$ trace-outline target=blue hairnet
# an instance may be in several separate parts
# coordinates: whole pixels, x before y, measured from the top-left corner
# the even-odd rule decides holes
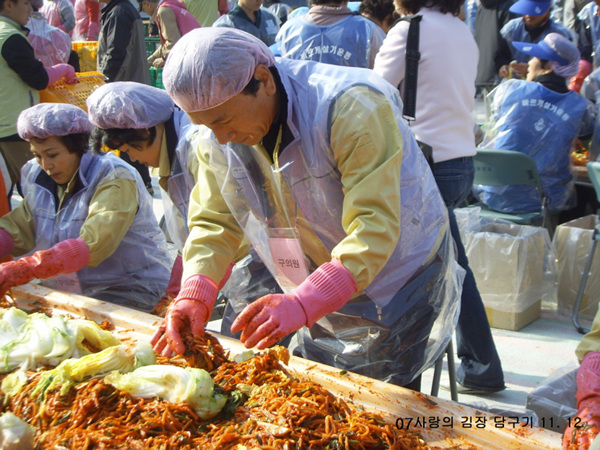
[[[104,129],[138,129],[149,128],[165,122],[171,117],[174,107],[174,103],[167,93],[163,90],[143,84],[134,82],[114,82],[100,86],[88,97],[86,102],[90,120],[94,126]]]
[[[262,64],[268,67],[275,65],[275,58],[271,50],[260,40],[247,32],[231,28],[221,27],[206,27],[192,30],[181,38],[174,46],[170,52],[163,71],[163,82],[166,90],[178,105],[187,112],[200,111],[216,107],[238,94],[244,89],[252,77],[257,66]]]
[[[28,140],[32,138],[45,139],[52,136],[64,136],[72,134],[83,133],[90,134],[93,128],[85,111],[75,105],[63,103],[41,103],[21,111],[17,121],[17,129],[19,136],[23,139]]]

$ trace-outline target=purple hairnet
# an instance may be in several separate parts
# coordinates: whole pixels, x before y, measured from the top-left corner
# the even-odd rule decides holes
[[[114,82],[103,85],[95,90],[86,100],[90,122],[101,129],[122,129],[129,128],[136,129],[149,128],[165,122],[171,117],[174,107],[173,101],[165,91],[160,89],[136,82]]]
[[[93,128],[85,111],[74,105],[63,103],[40,103],[21,112],[17,121],[17,129],[19,136],[23,139],[28,140],[32,138],[45,139],[52,136],[64,136],[72,134],[83,133],[90,134]]]
[[[566,64],[561,64],[556,61],[551,61],[555,73],[568,79],[574,76],[578,73],[580,57],[580,53],[576,45],[562,35],[557,33],[549,33],[543,40],[546,44],[560,56],[566,60]]]
[[[220,27],[206,27],[192,30],[181,38],[174,46],[170,52],[163,71],[163,82],[166,90],[178,105],[188,113],[213,108],[225,102],[242,91],[253,76],[256,67],[260,64],[269,67],[275,65],[275,58],[271,50],[261,40],[246,32],[232,28]]]
[[[43,4],[43,0],[31,0],[30,3],[31,7],[35,10],[33,11],[37,11],[42,8]]]

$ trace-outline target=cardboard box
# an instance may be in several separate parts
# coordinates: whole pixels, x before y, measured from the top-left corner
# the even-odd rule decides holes
[[[596,215],[588,215],[557,226],[553,240],[557,264],[558,288],[558,312],[569,317],[573,314],[573,308],[587,259],[591,248],[593,231],[598,222]],[[600,297],[600,245],[597,245],[586,286],[579,311],[579,319],[593,320],[596,314]]]
[[[549,234],[545,228],[520,225],[504,222],[483,222],[478,230],[463,230],[463,241],[471,269],[474,274],[491,326],[495,328],[518,330],[540,317],[541,309],[541,300],[548,289],[548,283],[545,274],[545,262],[550,244]]]
[[[525,310],[519,313],[506,311],[501,311],[484,305],[487,317],[491,327],[494,328],[517,331],[541,317],[541,300],[539,300]]]

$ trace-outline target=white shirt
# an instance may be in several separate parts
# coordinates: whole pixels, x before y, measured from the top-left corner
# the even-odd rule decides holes
[[[416,120],[411,123],[411,128],[416,138],[432,146],[434,161],[439,162],[475,154],[474,125],[473,113],[474,109],[475,83],[479,54],[477,45],[467,25],[457,17],[449,13],[443,14],[436,9],[422,8],[418,14],[423,16],[420,25],[420,42],[419,49],[421,56],[419,64],[416,109]],[[405,72],[405,53],[409,22],[401,21],[390,30],[375,59],[374,71],[396,87],[400,85],[400,94],[403,95]]]

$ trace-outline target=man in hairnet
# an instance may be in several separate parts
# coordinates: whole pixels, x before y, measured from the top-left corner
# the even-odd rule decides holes
[[[286,343],[295,355],[407,387],[420,389],[420,374],[444,350],[456,321],[462,274],[455,260],[445,207],[430,170],[401,114],[401,102],[396,89],[368,69],[346,68],[307,61],[280,59],[277,63],[266,45],[246,32],[225,28],[202,28],[188,33],[174,46],[163,72],[166,91],[194,122],[211,128],[214,136],[197,149],[200,164],[198,182],[191,194],[188,219],[190,234],[183,253],[183,286],[153,339],[155,351],[165,354],[185,352],[180,333],[186,326],[199,335],[211,315],[218,284],[245,235],[280,286],[281,292],[250,300],[230,327],[247,347],[264,349],[287,337]]]

